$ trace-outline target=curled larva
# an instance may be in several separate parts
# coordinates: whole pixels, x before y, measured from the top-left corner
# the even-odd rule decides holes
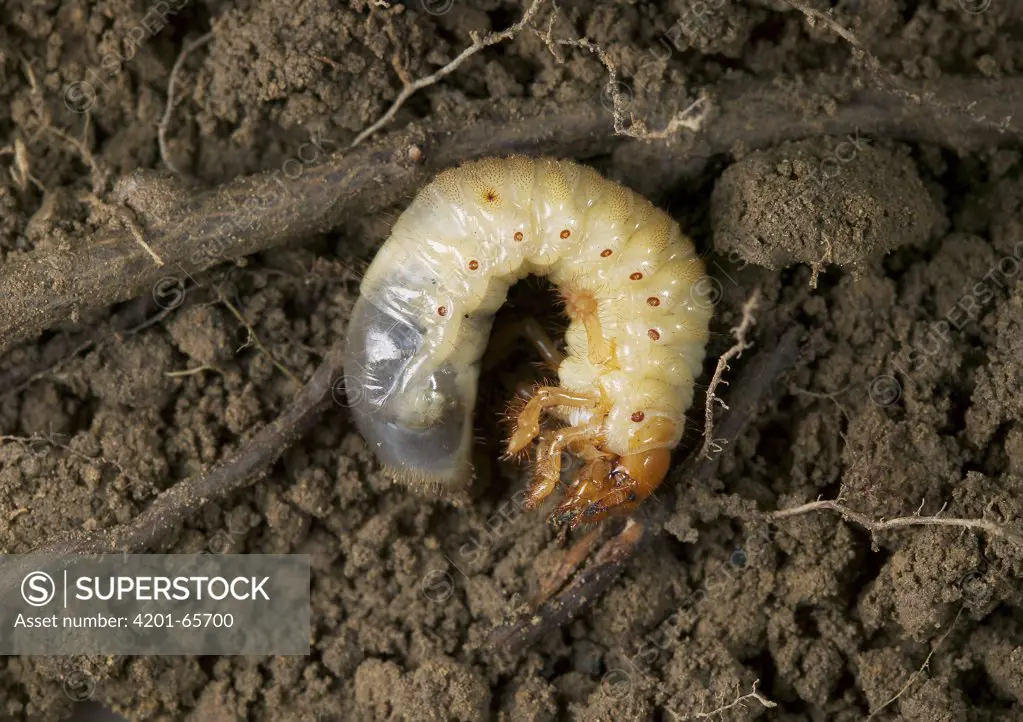
[[[559,483],[563,450],[578,456],[584,463],[551,519],[573,525],[603,519],[611,510],[631,510],[665,479],[672,449],[679,443],[705,353],[712,303],[695,291],[706,274],[704,264],[672,218],[641,196],[586,167],[569,161],[515,157],[483,159],[440,173],[398,218],[392,233],[368,268],[350,321],[347,338],[346,382],[357,427],[395,479],[455,486],[471,479],[472,418],[480,366],[494,317],[512,284],[531,273],[549,277],[563,297],[570,322],[563,356],[547,340],[533,338],[558,369],[559,386],[538,387],[528,401],[511,411],[515,427],[507,444],[510,455],[523,451],[537,438],[535,473],[525,503],[534,509]],[[560,422],[556,428],[541,424],[544,416]]]

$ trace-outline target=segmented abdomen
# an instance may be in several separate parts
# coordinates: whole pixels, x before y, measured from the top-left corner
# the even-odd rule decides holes
[[[638,419],[665,416],[677,425],[673,446],[678,443],[703,359],[712,304],[693,292],[694,284],[705,275],[704,265],[676,222],[643,197],[583,166],[567,161],[514,157],[480,160],[440,173],[401,215],[363,280],[362,295],[386,316],[419,333],[415,352],[404,354],[402,376],[389,385],[379,378],[379,398],[390,397],[401,422],[428,428],[448,399],[444,394],[416,392],[432,386],[438,369],[454,369],[461,374],[456,386],[471,411],[479,361],[485,349],[494,315],[512,284],[529,273],[548,276],[565,298],[571,320],[566,336],[568,356],[559,368],[560,386],[576,391],[600,391],[612,405],[604,421],[605,450],[622,455],[630,452],[630,441]],[[574,306],[595,300],[604,345],[596,350]],[[564,418],[574,424],[586,423],[595,412],[589,408],[565,411]]]

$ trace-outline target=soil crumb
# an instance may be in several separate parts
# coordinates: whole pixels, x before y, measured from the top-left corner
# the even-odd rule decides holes
[[[831,263],[856,273],[901,246],[920,246],[933,237],[943,222],[943,210],[923,183],[906,147],[879,147],[877,141],[857,134],[844,138],[824,137],[782,144],[769,150],[754,152],[727,168],[717,181],[711,199],[715,250],[724,255],[734,254],[741,259],[776,271],[800,262],[818,270]]]

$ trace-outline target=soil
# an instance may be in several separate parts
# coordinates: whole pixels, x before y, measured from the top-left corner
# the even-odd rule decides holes
[[[343,407],[336,407],[256,485],[198,513],[160,550],[311,554],[313,562],[311,651],[307,657],[10,657],[0,660],[0,719],[69,720],[81,698],[132,720],[678,720],[708,715],[731,720],[1023,720],[1023,550],[1000,536],[959,526],[915,525],[874,535],[823,510],[766,522],[757,513],[835,497],[869,519],[931,515],[1023,526],[1023,165],[1018,148],[996,144],[969,152],[865,131],[861,137],[813,136],[757,150],[738,147],[706,159],[698,178],[684,177],[660,148],[673,140],[622,140],[613,152],[579,158],[644,193],[678,217],[705,255],[719,294],[705,384],[752,289],[762,289],[753,343],[768,346],[793,322],[809,329],[800,358],[736,443],[724,449],[712,484],[675,488],[664,531],[578,619],[521,654],[487,645],[487,633],[525,608],[564,550],[540,513],[507,513],[527,471],[498,457],[498,425],[482,420],[479,475],[470,503],[457,505],[395,486],[383,476]],[[208,31],[214,35],[183,62],[166,147],[187,186],[211,186],[241,175],[281,168],[311,136],[342,149],[386,110],[408,78],[435,72],[483,32],[511,26],[524,12],[521,2],[265,0],[175,2],[166,27],[142,25],[153,5],[139,0],[11,0],[0,9],[0,264],[76,241],[103,219],[88,194],[107,198],[114,180],[138,168],[165,169],[157,141],[171,70],[183,47]],[[57,531],[102,529],[135,518],[159,491],[228,457],[286,405],[342,332],[370,246],[381,241],[407,199],[393,208],[204,274],[173,304],[159,293],[72,319],[0,360],[30,380],[0,393],[0,552],[27,552]],[[1018,0],[848,0],[831,14],[877,62],[782,0],[596,0],[542,8],[535,26],[560,38],[586,37],[609,52],[637,118],[649,107],[686,107],[698,91],[739,76],[797,85],[822,73],[847,77],[850,89],[872,81],[1013,78],[1023,65],[1023,3]],[[471,126],[482,115],[514,126],[523,113],[609,97],[604,65],[587,51],[563,46],[558,58],[534,32],[484,50],[406,103],[386,129]],[[501,405],[513,388],[522,361],[495,367],[482,404]],[[821,97],[801,110],[827,118],[840,97]],[[95,342],[75,354],[65,340],[83,332]],[[694,409],[690,444],[697,444],[703,416]],[[981,120],[961,112],[964,135]],[[742,373],[748,353],[728,373]]]

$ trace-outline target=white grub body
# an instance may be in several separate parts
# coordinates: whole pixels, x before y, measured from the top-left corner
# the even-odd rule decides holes
[[[712,304],[693,289],[706,274],[704,264],[675,221],[643,197],[586,167],[569,161],[512,157],[483,159],[441,173],[421,191],[399,219],[365,275],[349,334],[348,385],[358,384],[362,397],[353,406],[362,433],[399,478],[454,484],[468,477],[472,419],[479,368],[496,312],[504,302],[510,286],[530,273],[548,277],[566,299],[571,323],[566,334],[567,355],[557,372],[562,390],[601,394],[602,409],[557,407],[553,413],[571,425],[600,424],[601,450],[620,456],[643,451],[644,426],[660,418],[672,422],[675,434],[656,443],[673,449],[683,435],[685,413],[692,403],[694,380],[702,371]],[[572,316],[573,298],[596,300],[600,328],[614,358],[594,358],[582,319]],[[443,441],[434,439],[442,428],[449,432]],[[411,431],[418,435],[414,444],[404,434]]]

